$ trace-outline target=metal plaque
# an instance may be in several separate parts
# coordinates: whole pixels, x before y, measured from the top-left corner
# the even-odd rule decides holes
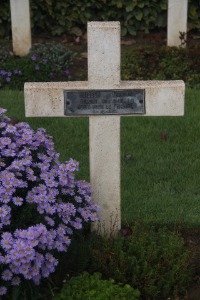
[[[133,89],[129,90],[125,90],[64,90],[64,114],[67,115],[122,115],[141,114],[145,113],[145,89]]]

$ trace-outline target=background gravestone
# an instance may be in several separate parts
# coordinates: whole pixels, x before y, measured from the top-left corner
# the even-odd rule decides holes
[[[11,20],[12,33],[13,51],[16,55],[20,56],[24,56],[28,54],[29,50],[31,47],[31,32],[30,13],[30,9],[29,0],[10,0]]]
[[[168,0],[168,12],[167,33],[167,46],[186,46],[186,43],[182,44],[180,37],[180,33],[184,33],[184,40],[186,40],[187,32],[187,20],[188,4],[188,0]]]

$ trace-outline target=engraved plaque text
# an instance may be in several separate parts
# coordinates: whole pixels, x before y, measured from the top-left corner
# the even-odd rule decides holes
[[[112,115],[141,114],[145,113],[145,89],[131,89],[129,90],[69,90],[65,90],[64,95],[65,115]]]

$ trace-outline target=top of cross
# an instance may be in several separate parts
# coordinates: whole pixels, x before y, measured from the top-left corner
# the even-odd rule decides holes
[[[89,22],[88,25],[88,76],[89,87],[101,89],[106,88],[112,88],[119,87],[120,81],[120,22]]]
[[[110,89],[145,89],[145,104],[146,110],[145,115],[156,116],[164,115],[166,116],[173,115],[175,116],[184,114],[184,98],[185,86],[183,80],[171,81],[120,81],[120,22],[88,22],[88,81],[79,81],[35,83],[25,83],[25,96],[26,116],[65,116],[64,111],[64,90],[77,90],[75,91],[90,89]]]

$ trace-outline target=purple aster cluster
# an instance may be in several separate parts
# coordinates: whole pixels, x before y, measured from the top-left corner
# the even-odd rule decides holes
[[[23,73],[19,70],[15,70],[12,72],[3,70],[2,68],[0,71],[0,87],[3,87],[5,83],[9,83],[12,79],[13,77],[21,75]]]
[[[84,222],[92,222],[98,220],[97,212],[99,208],[92,201],[90,184],[84,181],[76,181],[74,172],[78,171],[78,162],[71,159],[67,162],[63,163],[59,163],[59,154],[55,152],[52,137],[45,133],[45,129],[41,128],[35,131],[26,123],[22,122],[14,124],[11,121],[5,114],[6,110],[0,108],[0,226],[1,230],[0,245],[1,278],[0,289],[0,295],[6,294],[8,285],[19,285],[23,279],[32,280],[36,284],[40,283],[41,278],[48,277],[51,273],[55,271],[58,261],[54,254],[58,252],[67,251],[70,244],[73,231],[82,228]],[[24,213],[30,207],[32,214],[31,224],[27,213],[27,223],[25,222],[19,226],[20,218],[20,214]],[[14,220],[16,225],[13,225]]]
[[[35,64],[34,68],[35,68],[36,71],[39,71],[40,69],[40,65],[43,64],[47,64],[48,60],[47,58],[44,58],[40,60],[38,59],[37,55],[33,54],[31,57],[31,59]]]

